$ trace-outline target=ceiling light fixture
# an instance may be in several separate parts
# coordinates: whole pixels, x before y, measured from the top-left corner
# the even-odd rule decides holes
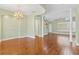
[[[17,10],[14,14],[14,16],[18,19],[22,19],[24,16],[20,7],[20,5],[18,5],[17,8]]]

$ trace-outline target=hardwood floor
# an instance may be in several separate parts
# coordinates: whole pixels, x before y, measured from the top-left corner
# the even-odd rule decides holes
[[[73,54],[75,55],[79,55],[79,46],[76,46],[72,48]]]
[[[68,52],[66,53],[70,55],[75,54],[73,55],[79,54],[79,47],[64,46],[63,45],[61,46],[58,42],[58,35],[56,34],[49,33],[49,34],[44,36],[43,38],[38,36],[35,36],[35,38],[23,37],[25,38],[18,38],[4,41],[0,42],[0,54],[3,55],[63,55],[65,51],[66,52]]]
[[[0,50],[1,54],[25,54],[27,54],[25,53],[29,54],[33,54],[33,40],[32,38],[24,37],[26,38],[22,38],[18,39],[19,38],[14,39],[1,42],[1,52]],[[32,52],[32,53],[31,53],[31,52]]]
[[[55,34],[49,33],[48,35],[44,36],[44,41],[45,45],[47,48],[48,53],[47,54],[55,55],[59,55],[60,53],[61,48],[60,48],[58,43],[57,40],[57,35]]]

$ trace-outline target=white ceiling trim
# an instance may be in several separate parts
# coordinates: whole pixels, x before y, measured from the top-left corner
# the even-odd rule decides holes
[[[9,11],[16,12],[18,8],[20,10],[21,10],[24,15],[29,15],[34,14],[35,15],[39,15],[45,12],[45,10],[41,5],[37,4],[19,4],[19,8],[17,4],[1,4],[0,7],[0,9],[4,9]]]

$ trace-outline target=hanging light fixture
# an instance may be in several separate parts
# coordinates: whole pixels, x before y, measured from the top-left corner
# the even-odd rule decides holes
[[[20,5],[17,6],[17,11],[14,12],[14,16],[18,19],[22,19],[23,17],[24,16],[20,7]]]

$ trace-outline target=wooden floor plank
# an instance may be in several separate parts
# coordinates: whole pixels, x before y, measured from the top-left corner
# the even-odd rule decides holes
[[[3,55],[60,55],[63,47],[59,45],[57,41],[58,39],[56,34],[48,33],[50,34],[45,35],[43,38],[38,36],[35,36],[35,38],[26,37],[22,38],[18,38],[7,40],[0,42],[0,54]],[[75,54],[79,54],[79,47],[73,47],[69,46],[69,50],[70,48],[74,55]]]

